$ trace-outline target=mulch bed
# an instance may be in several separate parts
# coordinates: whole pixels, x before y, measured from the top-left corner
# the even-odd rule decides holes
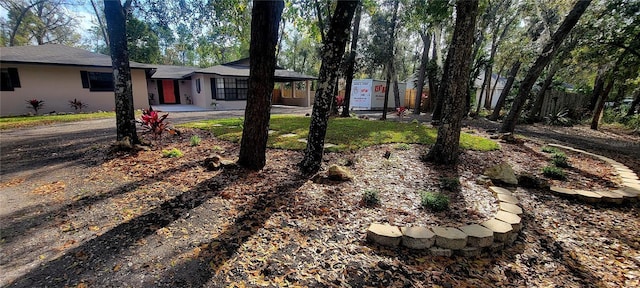
[[[106,147],[94,153],[105,153],[103,162],[76,175],[50,182],[31,183],[22,179],[2,179],[2,189],[24,189],[34,204],[2,217],[2,256],[0,260],[0,285],[14,287],[66,286],[73,287],[283,287],[470,287],[520,286],[607,287],[638,287],[640,283],[640,207],[637,203],[618,206],[583,203],[557,197],[543,189],[515,189],[524,210],[522,231],[515,244],[502,251],[476,258],[434,257],[423,251],[384,248],[365,242],[365,231],[371,222],[381,222],[396,225],[461,225],[481,222],[495,213],[497,206],[492,195],[476,178],[486,169],[503,161],[510,163],[516,172],[541,177],[541,168],[549,163],[550,155],[539,151],[545,143],[529,138],[521,144],[501,144],[502,151],[484,152],[464,151],[456,168],[441,167],[418,161],[427,148],[413,144],[409,150],[398,150],[395,145],[382,145],[348,153],[328,153],[323,164],[348,163],[356,178],[350,182],[312,181],[298,175],[296,164],[303,158],[301,152],[268,149],[266,168],[257,173],[233,166],[210,172],[201,163],[214,152],[231,159],[238,154],[238,145],[216,139],[204,131],[185,130],[180,138],[165,138],[152,150],[129,154],[106,154]],[[608,164],[583,155],[567,152],[572,168],[567,169],[568,181],[552,183],[580,189],[608,188],[618,183]],[[446,212],[431,212],[420,207],[419,190],[440,191],[440,177],[460,177],[461,191],[444,191],[451,197],[451,209]],[[362,192],[367,189],[380,190],[381,205],[370,207],[362,202]],[[180,158],[163,158],[161,150],[176,147],[185,154]],[[199,146],[189,146],[189,137],[197,133],[203,140]]]

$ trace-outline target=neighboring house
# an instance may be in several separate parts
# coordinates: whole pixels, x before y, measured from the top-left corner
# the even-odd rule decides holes
[[[201,69],[189,67],[161,65],[157,65],[149,80],[148,87],[152,104],[190,104],[204,108],[225,110],[240,109],[245,109],[248,90],[248,80],[250,71],[249,58],[245,58],[236,61]],[[274,89],[273,104],[279,104],[301,106],[308,106],[312,105],[313,93],[310,88],[311,81],[316,77],[306,75],[276,67],[275,76],[275,81],[280,89]],[[301,82],[305,83],[303,91],[302,87]]]
[[[32,112],[26,101],[33,99],[45,101],[42,113],[57,112],[74,112],[73,108],[69,105],[69,101],[76,99],[81,102],[87,104],[86,111],[113,111],[115,107],[115,98],[113,88],[113,77],[110,56],[57,44],[48,44],[37,46],[27,46],[5,47],[0,48],[0,69],[1,73],[0,102],[0,115],[4,116],[13,115],[20,115]],[[146,74],[153,66],[139,63],[131,62],[131,68],[134,105],[136,109],[149,107]]]
[[[479,76],[475,79],[474,84],[474,88],[476,91],[476,100],[473,107],[476,107],[479,99],[484,106],[484,102],[487,95],[487,89],[491,89],[490,95],[491,103],[492,110],[496,105],[499,97],[502,92],[507,81],[507,79],[496,74],[491,74],[490,88],[485,87],[485,91],[481,91],[485,73],[481,72]],[[479,94],[482,92],[482,95]]]

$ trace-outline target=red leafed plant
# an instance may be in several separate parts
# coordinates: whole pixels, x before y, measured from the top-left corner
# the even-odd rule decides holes
[[[38,110],[42,109],[44,105],[44,100],[32,99],[30,100],[24,100],[30,105],[26,107],[34,110],[36,115],[38,112]]]
[[[400,107],[396,108],[396,112],[397,116],[401,119],[399,120],[402,121],[404,116],[407,114],[405,113],[409,110],[405,107]]]
[[[171,133],[174,131],[169,126],[169,121],[165,122],[165,121],[169,114],[160,115],[154,110],[151,107],[147,110],[143,109],[143,113],[140,120],[138,121],[147,132],[153,133],[155,139],[161,136],[164,131],[167,131]]]
[[[345,97],[341,95],[338,95],[336,98],[337,106],[340,107],[344,106],[345,104]]]

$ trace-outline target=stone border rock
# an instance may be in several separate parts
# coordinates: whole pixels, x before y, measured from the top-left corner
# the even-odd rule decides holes
[[[490,189],[499,203],[499,210],[494,217],[484,222],[460,227],[399,227],[386,224],[374,223],[370,225],[367,231],[367,240],[384,246],[395,247],[400,245],[412,249],[428,250],[432,256],[445,256],[460,255],[466,257],[477,257],[484,251],[496,252],[515,242],[521,227],[521,216],[523,212],[517,199],[509,190],[491,185]]]
[[[637,201],[640,197],[640,181],[636,173],[625,165],[612,159],[603,156],[566,146],[557,144],[547,144],[550,146],[588,155],[608,163],[615,168],[616,173],[622,180],[622,187],[614,190],[605,190],[591,191],[575,189],[571,189],[554,186],[550,186],[550,190],[556,194],[566,197],[576,198],[589,203],[599,203],[603,202],[615,204],[621,204],[627,201]]]

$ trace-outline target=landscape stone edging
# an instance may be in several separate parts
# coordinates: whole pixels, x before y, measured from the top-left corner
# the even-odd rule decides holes
[[[616,190],[592,191],[564,188],[555,186],[551,186],[549,189],[556,194],[567,197],[574,197],[589,203],[599,203],[603,202],[615,204],[622,204],[626,201],[637,201],[640,197],[640,181],[636,173],[625,165],[612,159],[582,150],[567,146],[556,144],[547,144],[550,146],[580,153],[594,157],[608,163],[614,168],[616,173],[622,180],[622,187]]]
[[[513,243],[516,239],[521,228],[521,220],[520,216],[523,212],[518,201],[509,190],[500,187],[492,186],[489,188],[495,196],[499,204],[498,212],[490,219],[482,223],[467,225],[460,227],[401,227],[377,223],[372,223],[367,230],[367,240],[384,246],[395,247],[401,245],[410,249],[429,249],[431,256],[445,256],[460,255],[466,257],[475,257],[484,251],[496,252]]]

